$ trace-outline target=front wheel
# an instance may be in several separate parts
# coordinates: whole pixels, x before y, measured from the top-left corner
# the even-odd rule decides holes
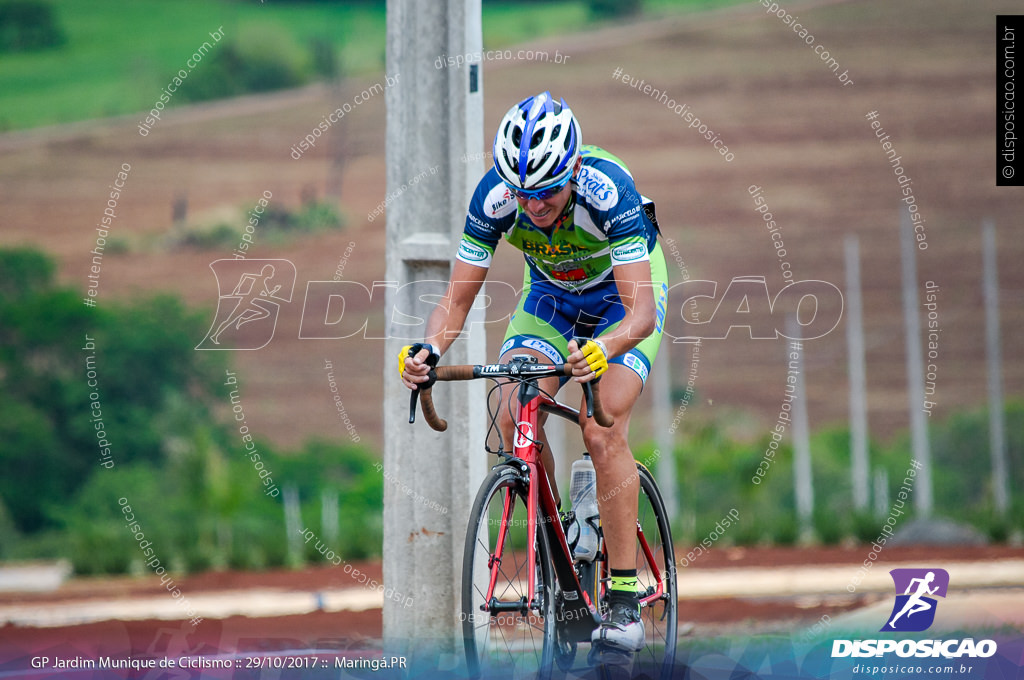
[[[536,524],[531,532],[527,520],[527,486],[517,470],[503,465],[492,471],[480,488],[471,511],[464,553],[462,603],[463,636],[470,678],[548,678],[551,674],[555,643],[554,576],[545,532]],[[535,592],[532,602],[528,598],[528,546],[532,546],[536,557],[534,569]],[[493,595],[487,600],[489,589]]]

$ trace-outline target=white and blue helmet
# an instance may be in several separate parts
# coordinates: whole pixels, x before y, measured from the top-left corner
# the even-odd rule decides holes
[[[581,143],[581,132],[579,124],[564,99],[555,102],[549,91],[522,100],[506,113],[499,126],[493,145],[494,166],[504,182],[515,188],[528,191],[563,184],[570,178],[580,153]]]

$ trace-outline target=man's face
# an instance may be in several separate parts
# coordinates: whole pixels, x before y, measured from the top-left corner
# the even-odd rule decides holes
[[[517,197],[518,203],[534,225],[540,228],[546,228],[552,226],[556,220],[560,217],[571,197],[574,185],[570,182],[558,192],[544,199],[531,198],[527,199]]]
[[[551,227],[562,214],[571,198],[573,189],[573,182],[569,181],[560,191],[544,199],[529,198],[525,199],[517,196],[517,200],[520,206],[527,214],[533,224],[540,228]],[[573,171],[575,177],[578,173],[582,164],[582,158],[577,158]]]

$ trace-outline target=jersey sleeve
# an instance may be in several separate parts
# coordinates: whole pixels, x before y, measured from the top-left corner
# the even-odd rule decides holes
[[[515,219],[517,208],[516,200],[497,174],[493,167],[479,182],[470,202],[463,235],[455,258],[469,264],[486,268],[490,266],[495,249],[502,236],[511,226]]]
[[[607,236],[612,266],[649,260],[649,253],[656,237],[656,231],[645,213],[643,205],[646,199],[637,191],[632,176],[620,165],[609,159],[595,159],[581,174],[580,185],[591,210],[596,211],[595,222],[601,225]]]

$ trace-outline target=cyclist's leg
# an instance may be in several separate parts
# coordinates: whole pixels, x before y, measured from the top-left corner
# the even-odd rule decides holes
[[[630,414],[643,387],[657,351],[663,329],[667,290],[666,271],[660,246],[651,252],[651,276],[657,316],[655,331],[631,350],[610,360],[608,369],[601,379],[601,394],[605,408],[616,422],[611,428],[602,428],[592,421],[582,420],[584,441],[594,461],[600,513],[611,580],[606,621],[592,638],[624,651],[641,649],[645,636],[637,595],[636,528],[640,482],[634,458],[628,440]],[[616,291],[610,291],[602,298],[610,304],[600,311],[606,321],[594,329],[597,337],[612,333],[625,313]]]
[[[620,364],[612,363],[601,379],[600,386],[603,407],[616,420],[612,428],[603,428],[591,419],[587,419],[581,415],[584,443],[593,460],[596,474],[599,509],[610,569],[635,569],[634,545],[636,534],[637,501],[639,488],[636,464],[628,442],[629,422],[632,409],[641,391],[642,381],[634,371]]]
[[[616,420],[612,428],[602,428],[592,421],[582,420],[584,440],[594,462],[597,478],[601,520],[611,569],[633,569],[635,565],[634,542],[639,487],[635,461],[628,442],[630,412],[641,392],[657,353],[663,330],[667,291],[667,272],[660,245],[656,245],[650,256],[652,284],[657,316],[654,332],[629,351],[610,360],[608,369],[601,379],[601,394],[605,408]],[[610,304],[601,311],[607,321],[596,328],[597,337],[613,332],[625,314],[616,292],[602,297]]]
[[[603,428],[591,419],[581,418],[585,445],[593,461],[597,479],[597,496],[610,578],[604,623],[593,632],[595,662],[615,664],[630,662],[634,653],[643,648],[646,634],[639,604],[635,548],[639,489],[639,478],[634,458],[628,443],[630,413],[641,390],[642,382],[635,372],[620,364],[611,364],[599,382],[604,409],[615,419],[611,428]]]

